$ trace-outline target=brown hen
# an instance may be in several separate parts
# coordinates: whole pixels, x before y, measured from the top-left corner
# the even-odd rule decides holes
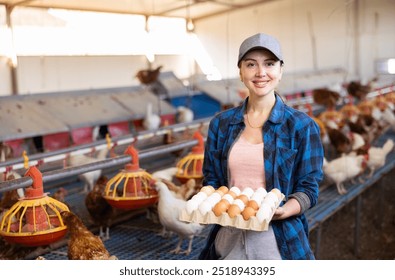
[[[160,66],[153,70],[149,69],[143,70],[141,70],[137,72],[136,76],[140,82],[141,83],[147,85],[151,84],[157,81],[158,78],[161,70],[162,66]]]
[[[100,231],[99,236],[106,240],[110,238],[109,233],[109,229],[114,212],[112,207],[103,197],[103,196],[108,178],[105,176],[101,176],[98,180],[92,191],[88,193],[85,199],[85,204],[88,211],[92,219],[94,224],[100,227]],[[104,227],[107,230],[104,234]]]
[[[73,260],[112,260],[117,259],[117,257],[110,255],[103,242],[100,238],[89,231],[79,217],[73,213],[68,211],[61,212],[61,216],[68,229],[69,234],[68,249],[68,259]]]
[[[4,192],[1,198],[0,205],[0,212],[4,210],[9,209],[16,203],[17,203],[22,195],[23,189],[15,189],[8,191]],[[10,173],[6,176],[5,181],[8,181],[20,178],[21,176],[15,173]],[[3,181],[1,180],[0,180],[1,183]]]
[[[327,131],[330,142],[333,146],[335,149],[337,153],[342,154],[351,152],[352,148],[352,143],[350,139],[341,131],[337,129],[334,129],[327,127]]]
[[[369,92],[371,92],[373,89],[371,85],[371,83],[364,85],[359,81],[351,81],[347,86],[347,90],[348,94],[358,99],[358,101],[362,101],[366,100],[366,98]]]
[[[340,93],[323,88],[321,89],[314,89],[312,93],[313,97],[314,103],[321,105],[327,108],[328,109],[334,109],[337,103],[340,98]]]
[[[175,197],[185,200],[188,200],[198,192],[201,186],[197,186],[196,181],[195,179],[191,178],[186,183],[181,185],[182,186],[178,186],[172,182],[165,179],[160,180],[168,187],[168,189],[174,193]]]

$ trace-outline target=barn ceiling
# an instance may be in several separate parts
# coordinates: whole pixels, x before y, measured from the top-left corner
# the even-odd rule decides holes
[[[155,16],[176,17],[189,18],[196,21],[197,20],[234,11],[240,9],[246,8],[275,0],[115,0],[28,0],[0,0],[0,3],[9,7],[24,7],[47,8],[53,8],[103,12],[120,13],[135,14],[149,16]]]

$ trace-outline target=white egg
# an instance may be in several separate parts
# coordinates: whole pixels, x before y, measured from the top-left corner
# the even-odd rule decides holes
[[[228,191],[231,191],[235,193],[237,197],[239,195],[240,195],[241,192],[239,188],[234,186],[235,187],[233,187]]]
[[[245,205],[243,201],[239,199],[235,199],[233,202],[233,204],[237,205],[240,209],[240,211],[243,211],[245,207]]]
[[[270,192],[274,193],[274,195],[275,193],[277,197],[280,202],[282,200],[282,196],[283,196],[280,190],[276,188],[273,188]]]
[[[254,190],[252,188],[248,187],[247,186],[244,190],[243,188],[242,194],[246,195],[248,198],[251,198],[252,194],[253,196]]]
[[[194,211],[198,209],[199,204],[198,201],[194,200],[189,200],[188,202],[187,200],[186,206],[186,210],[188,214],[190,214]]]
[[[198,204],[199,204],[207,198],[207,194],[203,192],[200,192],[198,193],[191,198],[191,200],[194,200],[198,202]]]
[[[259,188],[254,192],[257,193],[264,195],[262,196],[265,197],[267,193],[267,192],[265,188],[261,187]]]
[[[273,198],[266,196],[263,201],[261,205],[262,208],[262,205],[268,205],[271,209],[275,209],[276,205],[274,200],[273,199]]]
[[[234,199],[230,194],[225,194],[222,198],[222,199],[226,199],[229,203],[231,203],[235,200]]]
[[[270,218],[272,214],[272,208],[268,205],[264,203],[260,206],[260,207],[256,214],[256,216],[259,222],[261,223],[265,221],[269,221]]]
[[[262,193],[259,193],[255,192],[252,196],[250,200],[255,200],[259,206],[262,203],[264,196]]]
[[[199,206],[198,208],[200,212],[202,215],[206,215],[208,211],[209,212],[212,208],[212,207],[209,201],[203,201]]]
[[[279,200],[277,195],[275,193],[271,192],[270,192],[265,196],[265,200],[268,199],[269,199],[273,200],[275,204],[278,204]]]
[[[218,193],[215,192],[212,194],[208,197],[207,197],[205,201],[208,201],[209,203],[213,203],[215,204],[221,200],[221,195]]]

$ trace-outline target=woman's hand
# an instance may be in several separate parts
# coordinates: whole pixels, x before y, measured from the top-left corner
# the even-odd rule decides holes
[[[286,213],[283,207],[278,207],[275,211],[273,216],[272,219],[273,220],[279,220],[287,218]]]
[[[299,202],[296,199],[292,198],[291,198],[282,206],[277,208],[274,213],[272,220],[280,220],[285,219],[292,216],[297,215],[300,213],[301,209]]]

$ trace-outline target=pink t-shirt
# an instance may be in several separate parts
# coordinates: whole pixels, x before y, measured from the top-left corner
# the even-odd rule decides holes
[[[230,187],[236,186],[242,190],[247,187],[250,187],[255,190],[260,187],[265,187],[265,179],[264,164],[263,153],[264,145],[263,143],[257,144],[252,144],[247,141],[242,135],[234,144],[230,152],[229,159],[230,181]]]

